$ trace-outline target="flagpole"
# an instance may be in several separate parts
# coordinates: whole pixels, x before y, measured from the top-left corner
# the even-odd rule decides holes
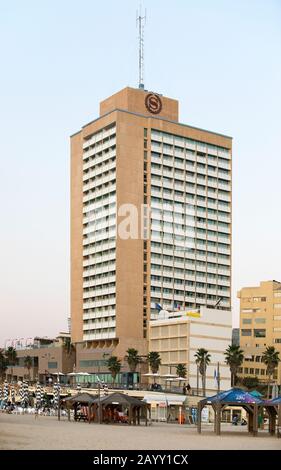
[[[217,378],[218,390],[218,394],[220,391],[220,370],[219,363],[218,361],[217,368]]]

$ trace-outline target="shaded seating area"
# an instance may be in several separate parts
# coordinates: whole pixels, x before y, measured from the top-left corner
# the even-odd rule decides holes
[[[198,416],[197,427],[198,433],[201,433],[202,410],[206,406],[212,406],[214,413],[214,431],[217,435],[221,435],[221,428],[222,412],[225,407],[230,406],[241,407],[247,412],[248,432],[256,436],[258,431],[258,416],[264,404],[263,400],[250,394],[239,388],[233,388],[227,391],[221,392],[214,396],[205,398],[198,403]]]
[[[74,396],[67,398],[61,402],[66,404],[67,409],[68,419],[70,422],[70,409],[73,408],[74,410],[74,421],[83,421],[88,422],[95,421],[98,411],[98,406],[96,402],[98,395],[93,395],[85,392],[83,393],[79,393]]]
[[[148,412],[150,411],[150,407],[144,402],[138,399],[128,395],[121,393],[114,393],[95,400],[95,404],[100,405],[101,414],[100,415],[100,422],[105,423],[122,423],[130,425],[141,425],[141,418],[143,418],[147,427],[148,419]]]
[[[271,400],[265,401],[263,405],[268,415],[269,421],[269,433],[272,435],[277,434],[277,437],[281,438],[281,396]]]

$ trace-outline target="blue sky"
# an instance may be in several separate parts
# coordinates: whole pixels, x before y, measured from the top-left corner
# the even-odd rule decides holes
[[[138,86],[137,32],[135,20],[138,1],[126,0],[101,2],[92,0],[24,0],[0,1],[0,41],[1,63],[0,86],[0,114],[1,124],[0,157],[1,245],[0,282],[1,316],[0,345],[9,338],[24,338],[42,334],[51,336],[66,328],[69,306],[69,135],[97,116],[100,101],[125,86]],[[238,304],[235,292],[244,285],[256,285],[260,280],[281,279],[281,219],[280,215],[281,133],[280,115],[281,103],[281,0],[276,0],[211,0],[146,0],[147,22],[145,33],[145,87],[180,101],[180,120],[188,124],[233,136],[233,294],[234,322],[238,323]]]

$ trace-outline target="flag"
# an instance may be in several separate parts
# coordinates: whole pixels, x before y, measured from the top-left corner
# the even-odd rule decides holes
[[[218,370],[214,369],[214,375],[215,387],[217,387],[218,383],[218,378],[217,371]]]
[[[158,311],[159,312],[164,309],[162,307],[160,304],[156,303],[155,306],[155,307]]]

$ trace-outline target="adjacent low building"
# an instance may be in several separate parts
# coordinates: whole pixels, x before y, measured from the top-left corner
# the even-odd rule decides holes
[[[232,337],[232,322],[231,311],[201,307],[199,310],[193,311],[160,312],[157,320],[153,320],[149,322],[149,350],[158,352],[161,357],[161,364],[157,380],[160,384],[165,385],[165,375],[176,373],[176,366],[183,363],[187,368],[186,384],[189,383],[194,394],[201,389],[201,376],[198,375],[198,370],[194,355],[199,348],[205,348],[211,354],[211,361],[207,368],[206,381],[206,393],[210,395],[214,393],[218,390],[218,382],[217,377],[219,368],[220,384],[220,390],[226,390],[231,387],[229,367],[225,363],[225,359],[224,352],[231,343]]]
[[[35,337],[30,345],[24,348],[20,347],[16,347],[17,357],[17,361],[16,365],[8,367],[6,374],[8,381],[28,379],[32,381],[38,380],[44,383],[48,377],[59,373],[66,374],[73,371],[75,363],[75,349],[71,346],[70,339],[70,334],[66,333],[61,333],[55,338]],[[26,362],[27,357],[31,357],[31,362],[30,367],[27,367]]]
[[[280,353],[281,359],[281,282],[273,280],[261,282],[259,286],[247,287],[241,289],[238,293],[238,297],[240,300],[240,344],[241,348],[244,352],[245,359],[239,372],[240,377],[256,377],[261,381],[267,381],[266,367],[262,360],[262,355],[267,346],[274,346]],[[273,378],[279,385],[281,381],[281,362],[274,375]]]

